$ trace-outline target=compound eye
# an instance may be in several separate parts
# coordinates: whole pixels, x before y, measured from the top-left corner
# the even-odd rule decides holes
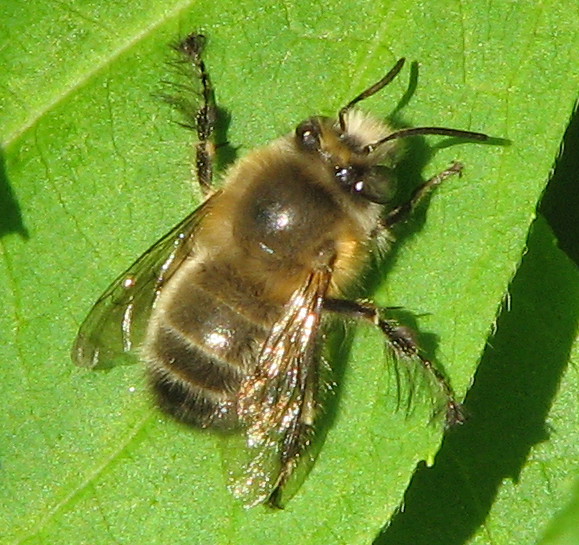
[[[368,171],[363,178],[359,192],[368,200],[375,203],[382,204],[388,203],[394,194],[396,185],[393,170],[385,166],[376,166]]]
[[[301,123],[296,129],[296,138],[300,146],[304,149],[310,151],[320,151],[320,128],[318,123],[313,120],[308,120]]]
[[[393,183],[393,177],[391,169],[380,166],[369,169],[365,169],[349,165],[351,166],[336,166],[334,174],[336,179],[340,186],[352,193],[357,194],[369,201],[374,203],[383,204],[387,203],[392,195]]]
[[[340,185],[344,186],[344,187],[356,189],[354,186],[354,181],[356,176],[356,172],[354,170],[351,166],[342,167],[339,166],[335,168],[335,176]]]

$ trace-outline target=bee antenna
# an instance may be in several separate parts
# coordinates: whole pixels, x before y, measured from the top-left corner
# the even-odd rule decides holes
[[[379,147],[389,141],[396,139],[419,135],[440,135],[478,141],[487,141],[490,137],[484,133],[440,127],[418,127],[414,128],[408,128],[395,131],[384,138],[373,143],[367,145],[363,148],[363,152],[367,154],[371,153]]]
[[[342,131],[346,131],[345,120],[345,116],[347,113],[354,105],[363,100],[374,95],[391,82],[400,72],[405,62],[405,58],[400,58],[391,70],[381,79],[357,96],[339,111],[338,115],[340,127]]]

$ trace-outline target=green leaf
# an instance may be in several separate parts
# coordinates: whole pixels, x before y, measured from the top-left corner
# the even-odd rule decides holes
[[[579,519],[579,479],[576,479],[572,497],[566,506],[552,518],[542,538],[538,541],[539,545],[575,545],[579,540],[579,529],[577,523]]]
[[[464,177],[446,182],[400,238],[369,293],[380,303],[414,311],[426,351],[439,359],[460,395],[466,395],[473,421],[445,441],[436,464],[449,444],[471,438],[478,425],[492,426],[497,414],[479,414],[494,398],[476,399],[497,315],[526,248],[528,233],[577,96],[576,52],[579,46],[577,12],[571,2],[485,6],[475,2],[400,3],[330,1],[314,6],[293,2],[143,2],[136,4],[74,2],[50,4],[35,1],[2,4],[0,115],[4,159],[0,188],[0,359],[2,367],[0,422],[0,543],[311,543],[369,543],[392,518],[419,460],[435,458],[442,430],[428,424],[428,406],[419,403],[411,416],[395,411],[395,397],[377,333],[361,327],[350,349],[342,353],[337,366],[339,385],[331,405],[324,445],[310,476],[284,512],[242,509],[226,491],[219,438],[172,423],[151,405],[140,365],[118,367],[106,373],[74,368],[68,354],[79,322],[108,283],[191,209],[191,134],[169,121],[176,116],[152,94],[161,90],[160,80],[174,79],[167,44],[198,28],[210,36],[207,57],[220,106],[232,114],[227,139],[241,154],[286,132],[310,114],[334,115],[338,108],[385,73],[401,55],[419,63],[415,86],[407,71],[364,107],[379,117],[392,114],[405,126],[434,125],[477,130],[512,140],[512,146],[450,145],[439,137],[409,141],[400,172],[402,193],[457,159],[466,165]],[[556,392],[541,391],[542,413],[515,412],[526,434],[515,446],[542,444],[507,456],[514,474],[548,447],[559,464],[548,475],[551,488],[558,490],[577,466],[560,457],[555,435],[532,436],[544,419],[569,427],[572,366]],[[521,521],[527,511],[515,501],[520,485],[502,482],[498,471],[490,479],[472,479],[470,496],[485,503],[464,529],[450,526],[447,542],[482,541],[480,526],[491,511],[500,525],[504,511]],[[559,380],[576,327],[576,296],[551,319],[566,342],[554,357],[558,366],[534,370],[521,398],[537,396],[531,387]],[[534,487],[545,483],[535,462],[528,490],[545,523],[565,499],[559,491],[543,501]],[[483,441],[476,448],[489,468],[501,467],[506,452]],[[519,375],[493,385],[497,399],[508,399]],[[545,267],[539,288],[555,291],[558,267]],[[430,535],[422,514],[406,522],[414,532]],[[528,327],[530,342],[539,340],[537,327],[518,314],[520,332]],[[443,479],[428,495],[433,503],[449,483]],[[548,237],[541,236],[536,251],[550,247]],[[508,542],[509,521],[496,541]],[[481,355],[484,364],[469,391]],[[540,537],[538,526],[526,541]]]
[[[570,498],[572,484],[579,470],[579,458],[576,451],[579,434],[576,423],[579,401],[577,395],[579,378],[575,364],[579,359],[579,340],[576,335],[579,304],[579,271],[556,246],[551,232],[541,217],[534,224],[528,240],[528,251],[510,287],[508,301],[496,322],[496,330],[485,351],[466,400],[471,417],[467,425],[444,441],[433,467],[419,469],[406,493],[404,512],[396,516],[375,544],[408,543],[433,545],[464,542],[480,544],[512,543],[514,535],[520,543],[535,543],[547,523]]]

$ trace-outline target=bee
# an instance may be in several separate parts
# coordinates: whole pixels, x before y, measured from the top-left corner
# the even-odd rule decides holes
[[[320,349],[330,315],[369,322],[381,331],[388,347],[398,356],[425,370],[444,402],[447,426],[463,422],[462,408],[444,374],[420,350],[411,331],[370,301],[345,298],[344,294],[364,269],[368,261],[432,189],[448,177],[461,173],[462,165],[455,163],[417,188],[409,201],[394,207],[390,203],[400,140],[415,135],[443,135],[478,141],[489,139],[482,133],[437,127],[396,129],[355,107],[359,102],[379,92],[399,74],[405,61],[401,58],[385,76],[341,108],[336,117],[312,116],[298,124],[294,131],[246,155],[229,168],[219,189],[213,189],[214,134],[217,112],[212,84],[202,55],[206,38],[193,33],[177,46],[183,60],[201,80],[200,105],[168,99],[190,116],[189,127],[197,132],[196,161],[197,180],[207,197],[202,204],[136,261],[100,297],[80,327],[71,356],[80,367],[96,368],[135,348],[146,365],[151,387],[163,409],[179,420],[200,428],[243,432],[248,457],[230,489],[247,507],[262,503],[281,508],[284,488],[311,444],[324,388]]]

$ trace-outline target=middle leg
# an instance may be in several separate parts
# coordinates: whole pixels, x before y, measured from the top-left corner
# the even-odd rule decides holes
[[[329,298],[324,301],[324,309],[339,314],[353,318],[363,319],[377,326],[385,336],[389,346],[396,356],[413,359],[433,380],[444,400],[445,408],[445,424],[447,428],[463,423],[465,419],[461,402],[457,401],[454,391],[446,378],[433,362],[424,356],[415,342],[413,332],[408,328],[399,324],[394,320],[383,317],[384,310],[371,303],[367,302]]]

